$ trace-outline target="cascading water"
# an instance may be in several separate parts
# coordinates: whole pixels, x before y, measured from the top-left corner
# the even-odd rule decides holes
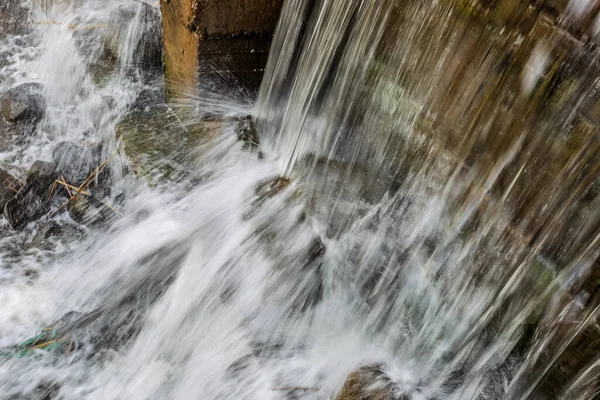
[[[558,33],[537,35],[536,23],[525,40],[521,24],[459,1],[288,0],[284,6],[257,104],[239,92],[204,81],[197,92],[168,106],[161,103],[160,54],[156,53],[159,22],[156,4],[127,0],[74,0],[25,4],[31,24],[21,32],[2,37],[0,91],[28,82],[42,83],[46,114],[31,135],[8,146],[2,155],[3,167],[18,175],[38,159],[50,160],[55,146],[66,139],[97,149],[110,165],[110,189],[101,200],[111,207],[110,224],[91,228],[73,221],[59,203],[44,218],[15,232],[3,221],[0,274],[0,397],[14,399],[191,399],[314,399],[335,398],[348,375],[359,366],[380,364],[389,382],[389,396],[401,399],[457,399],[594,398],[599,359],[595,353],[568,382],[551,382],[560,359],[596,322],[599,300],[592,282],[597,254],[597,141],[579,117],[595,93],[595,48],[570,54]],[[135,146],[118,125],[139,112],[143,117],[124,129],[146,128],[178,145],[163,146],[146,171],[126,150]],[[36,235],[53,222],[61,231],[40,245]],[[257,123],[259,144],[245,118],[251,113]],[[38,331],[41,335],[30,347],[17,346]]]

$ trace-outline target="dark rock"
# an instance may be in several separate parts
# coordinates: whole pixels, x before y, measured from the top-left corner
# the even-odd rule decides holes
[[[111,179],[111,172],[110,163],[105,163],[110,160],[111,155],[105,152],[105,148],[103,143],[98,143],[91,148],[91,153],[93,157],[94,171],[96,171],[94,179],[90,187],[90,189],[94,195],[102,197],[110,195],[110,188],[109,184]]]
[[[101,357],[104,351],[109,349],[118,350],[132,341],[142,328],[146,314],[154,302],[158,300],[170,286],[187,256],[187,249],[177,244],[176,246],[162,248],[155,253],[141,259],[136,267],[149,270],[142,280],[131,275],[116,283],[114,287],[100,294],[104,298],[95,310],[82,314],[74,312],[69,313],[52,325],[56,338],[64,338],[65,342],[73,344],[72,352],[78,351],[79,343],[85,343],[85,348],[97,357]]]
[[[26,185],[36,185],[44,188],[50,188],[52,184],[53,184],[57,177],[56,172],[56,165],[51,162],[41,161],[37,161],[33,163],[28,172],[26,180]]]
[[[38,385],[30,395],[32,397],[26,397],[35,400],[50,400],[58,398],[59,393],[60,389],[60,385],[57,383],[43,381]]]
[[[326,248],[319,235],[312,240],[308,250],[307,259],[307,265],[311,264],[311,263],[320,258],[322,258],[326,251]]]
[[[260,142],[259,141],[258,134],[251,116],[246,116],[238,120],[235,130],[238,140],[244,143],[243,150],[254,151],[258,150]]]
[[[30,25],[29,16],[29,11],[28,9],[21,0],[3,0],[0,3],[0,22],[0,39],[4,38],[8,35],[18,35],[26,33],[27,29]]]
[[[89,21],[80,28],[76,29],[74,34],[79,50],[88,61],[88,67],[92,78],[96,84],[103,86],[117,70],[120,65],[125,67],[125,72],[133,76],[140,77],[145,80],[161,74],[162,67],[161,19],[159,10],[141,1],[134,1],[121,6],[111,12],[107,21]],[[89,23],[96,24],[106,24],[101,36],[84,26]],[[131,37],[131,25],[135,25],[135,30],[139,33]],[[120,46],[130,46],[127,52],[122,52]],[[128,55],[129,59],[120,59],[124,54]]]
[[[56,178],[55,164],[41,161],[36,161],[29,170],[25,186],[9,201],[5,204],[4,214],[12,227],[16,229],[21,227],[45,215],[50,209],[50,192]]]
[[[270,178],[262,182],[256,187],[255,192],[257,199],[252,202],[253,206],[259,206],[263,204],[267,200],[272,198],[290,185],[291,181],[285,177],[276,177],[274,178]]]
[[[59,176],[63,176],[67,183],[77,187],[85,181],[94,170],[96,166],[94,156],[90,151],[72,142],[66,141],[58,144],[54,149],[51,156],[56,164],[56,171]]]
[[[25,83],[14,88],[3,94],[0,99],[1,107],[1,113],[5,120],[12,123],[24,123],[37,124],[45,114],[45,101],[42,95],[42,85],[35,83]]]
[[[359,368],[352,372],[346,380],[342,389],[335,400],[408,400],[408,396],[404,394],[398,393],[396,388],[392,381],[384,373],[381,365],[368,365]]]
[[[30,186],[26,186],[11,200],[5,205],[4,213],[11,226],[16,229],[21,227],[26,224],[39,218],[49,211],[50,206],[49,202],[38,190],[35,186],[31,185]]]
[[[137,43],[130,43],[134,48],[132,49],[133,59],[129,60],[133,65],[138,67],[147,72],[149,71],[160,72],[162,67],[161,17],[158,9],[147,4],[141,1],[134,1],[129,4],[123,5],[111,12],[107,28],[108,35],[105,38],[105,47],[113,54],[119,54],[119,45],[127,43],[127,35],[129,35],[129,26],[134,23],[141,34],[138,37]]]
[[[20,140],[19,130],[15,125],[10,123],[6,121],[0,116],[0,151],[6,151],[10,150],[13,145]],[[24,136],[28,136],[27,134]]]
[[[74,223],[70,223],[63,221],[57,221],[53,219],[50,219],[46,221],[38,221],[36,228],[30,239],[24,244],[25,250],[35,248],[45,250],[50,250],[54,248],[56,240],[68,237],[71,240],[78,240],[84,238],[84,232],[83,228]]]
[[[104,226],[115,218],[118,214],[116,210],[110,208],[109,206],[93,196],[78,195],[71,200],[68,205],[68,210],[71,217],[74,221],[87,226],[100,227]]]
[[[7,202],[13,198],[16,194],[20,188],[19,181],[7,172],[1,169],[0,170],[0,207],[3,209]]]
[[[189,157],[188,140],[188,133],[167,106],[158,104],[143,110],[133,110],[122,117],[116,127],[116,138],[122,141],[125,155],[129,158],[131,167],[135,175],[146,178],[149,184],[153,185],[161,181],[177,181],[182,173],[187,172],[188,168],[184,167]]]

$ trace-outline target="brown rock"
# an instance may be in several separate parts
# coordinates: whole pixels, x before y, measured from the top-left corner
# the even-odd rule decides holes
[[[340,392],[335,400],[406,400],[409,398],[402,394],[399,395],[395,393],[393,384],[389,378],[383,372],[380,365],[368,365],[359,368],[349,375]]]
[[[20,228],[29,223],[45,215],[50,209],[50,202],[49,195],[56,176],[55,165],[51,163],[40,161],[36,161],[29,170],[25,185],[11,200],[7,202],[4,208],[4,214],[11,226],[16,229]]]

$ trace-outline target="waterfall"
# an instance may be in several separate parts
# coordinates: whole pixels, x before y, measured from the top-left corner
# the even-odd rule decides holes
[[[49,214],[16,230],[3,220],[0,233],[0,398],[120,399],[335,399],[349,374],[361,366],[378,365],[388,379],[392,397],[400,399],[594,399],[599,371],[597,265],[599,250],[597,105],[597,45],[574,26],[572,15],[593,12],[570,5],[565,12],[552,14],[544,5],[513,2],[509,11],[494,2],[450,0],[286,0],[275,34],[262,86],[256,101],[220,82],[200,82],[205,89],[170,104],[165,103],[160,68],[160,17],[155,3],[132,0],[73,0],[23,4],[29,23],[21,30],[0,37],[0,93],[27,83],[40,84],[46,112],[29,136],[0,150],[1,167],[21,179],[35,160],[51,161],[56,147],[66,140],[101,153],[95,163],[105,165],[109,183],[100,194],[85,187],[109,216],[108,223],[95,225],[77,220],[74,211],[53,203]],[[59,195],[71,202],[73,186]]]

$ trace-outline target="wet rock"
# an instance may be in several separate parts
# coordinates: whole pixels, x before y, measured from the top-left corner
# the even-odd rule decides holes
[[[108,51],[104,46],[103,36],[99,34],[97,29],[89,29],[88,26],[100,26],[105,24],[103,20],[92,19],[84,21],[77,21],[77,26],[73,32],[73,37],[79,52],[87,62],[87,67],[93,82],[102,88],[109,80],[117,65],[117,53],[114,54]]]
[[[125,72],[131,76],[140,77],[145,80],[160,75],[162,54],[160,13],[157,8],[151,6],[141,1],[132,1],[119,7],[111,12],[107,20],[93,19],[82,21],[73,34],[79,51],[87,61],[91,79],[100,87],[104,86],[118,70],[120,66],[125,66]],[[102,26],[101,30],[89,29],[88,26]]]
[[[86,350],[91,352],[94,356],[101,357],[103,352],[109,349],[117,350],[130,343],[134,339],[141,329],[145,320],[146,313],[171,285],[173,280],[187,256],[187,247],[179,245],[162,248],[153,254],[142,258],[136,266],[147,271],[142,279],[131,274],[120,279],[108,290],[98,294],[104,298],[99,304],[98,308],[84,314],[70,312],[52,326],[56,333],[56,337],[63,338],[73,344],[72,352],[77,351],[80,343],[85,343]]]
[[[268,200],[272,198],[289,186],[291,182],[289,178],[283,177],[277,177],[271,178],[259,183],[255,190],[255,193],[257,197],[252,204],[253,208],[260,206]]]
[[[50,209],[50,192],[53,184],[57,177],[54,163],[40,161],[36,161],[29,170],[27,177],[25,186],[9,201],[5,204],[4,214],[8,221],[13,228],[17,229],[45,215]]]
[[[94,156],[90,151],[72,142],[66,141],[58,144],[54,149],[51,156],[56,164],[56,171],[59,176],[63,176],[69,184],[77,187],[87,179],[94,170],[96,166]]]
[[[398,394],[396,389],[393,383],[384,373],[381,365],[367,365],[359,368],[351,373],[347,378],[340,392],[335,400],[408,400],[407,396],[403,394]]]
[[[152,185],[165,180],[178,180],[180,173],[185,172],[188,168],[183,167],[189,154],[188,141],[189,133],[177,119],[171,110],[166,105],[150,105],[143,109],[135,109],[126,115],[117,123],[116,132],[117,139],[122,141],[124,152],[130,160],[130,164],[134,174],[147,179],[148,183]]]
[[[326,248],[319,236],[316,236],[311,242],[308,249],[307,260],[307,265],[309,265],[318,259],[322,258],[326,252]]]
[[[3,0],[0,4],[0,39],[4,38],[8,35],[18,35],[26,33],[27,29],[30,25],[29,18],[29,11],[28,9],[21,0]]]
[[[18,137],[17,133],[12,124],[7,122],[0,116],[0,151],[6,151],[10,149],[13,144],[17,141]]]
[[[34,185],[46,188],[47,187],[49,188],[54,182],[56,178],[56,165],[52,162],[41,161],[37,161],[32,164],[27,174],[26,181],[26,185]]]
[[[56,240],[60,240],[62,238],[69,238],[69,240],[79,240],[83,238],[85,234],[83,228],[71,222],[71,223],[64,221],[57,221],[53,219],[50,219],[46,221],[40,221],[36,224],[36,228],[29,240],[24,245],[24,249],[26,250],[35,248],[45,250],[50,250],[54,248]]]
[[[1,113],[5,120],[12,123],[24,123],[37,124],[45,114],[45,102],[41,92],[42,86],[36,83],[25,83],[14,88],[4,93],[0,99]]]
[[[93,162],[94,168],[92,172],[95,174],[94,179],[90,187],[91,192],[95,195],[100,197],[109,196],[110,194],[111,169],[110,164],[112,154],[107,154],[103,143],[99,143],[91,147],[91,153],[93,157]],[[102,195],[99,193],[105,193]]]
[[[100,227],[104,226],[119,215],[117,211],[93,196],[78,195],[69,201],[68,206],[69,214],[74,221],[87,226]]]
[[[260,144],[257,131],[251,116],[245,116],[247,117],[240,118],[237,123],[235,129],[238,140],[244,143],[243,149],[249,151],[254,151],[258,150]]]
[[[14,197],[20,188],[19,181],[7,172],[1,169],[0,170],[0,206],[3,210],[6,204],[6,203]]]
[[[61,386],[57,383],[45,381],[41,381],[32,391],[28,392],[23,392],[16,394],[12,394],[7,397],[7,400],[18,400],[22,399],[35,400],[50,400],[58,398]]]
[[[162,59],[161,24],[161,18],[159,9],[141,1],[134,1],[128,4],[123,5],[111,12],[106,30],[107,34],[104,38],[104,46],[110,54],[119,54],[119,46],[126,44],[133,46],[128,53],[132,55],[131,66],[140,68],[145,72],[160,72]],[[130,38],[130,24],[135,24],[138,31],[137,40]]]

